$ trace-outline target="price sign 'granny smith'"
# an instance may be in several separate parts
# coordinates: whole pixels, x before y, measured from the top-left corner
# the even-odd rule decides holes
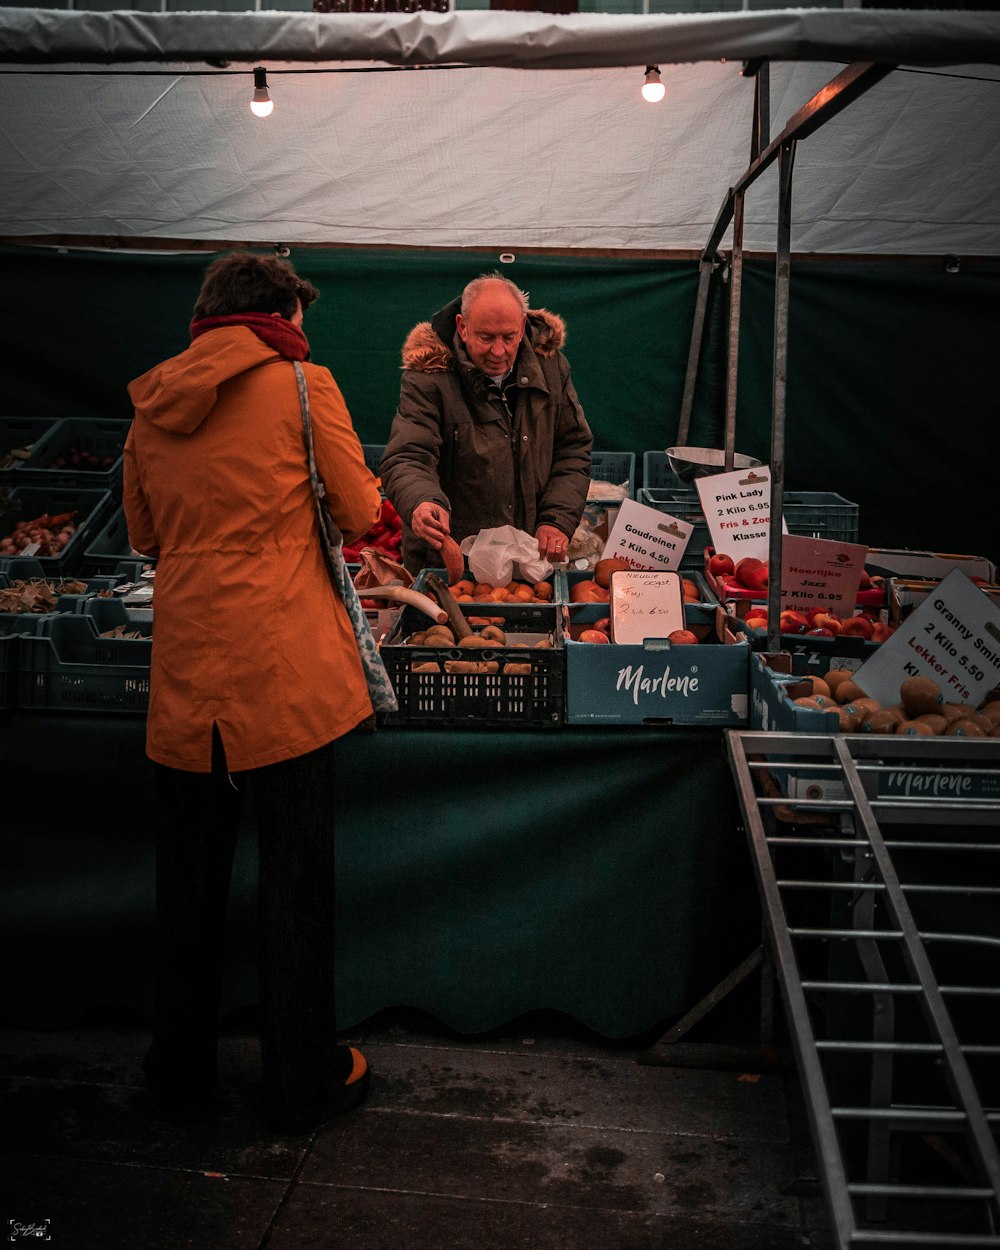
[[[857,671],[854,680],[870,696],[888,705],[896,701],[902,681],[911,676],[930,676],[940,687],[945,702],[978,705],[989,691],[1000,684],[1000,607],[962,572],[954,569]]]

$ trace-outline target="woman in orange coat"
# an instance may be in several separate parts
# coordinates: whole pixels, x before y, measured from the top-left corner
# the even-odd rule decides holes
[[[260,867],[258,906],[262,1084],[267,1121],[278,1130],[303,1131],[362,1100],[371,1081],[361,1052],[336,1045],[333,994],[333,847],[335,740],[371,718],[372,710],[349,616],[331,586],[318,533],[293,360],[308,361],[301,317],[318,292],[278,258],[238,254],[215,261],[207,270],[191,326],[192,344],[129,385],[136,415],[126,444],[124,503],[131,546],[157,560],[147,753],[154,762],[157,794],[157,985],[153,1042],[144,1064],[157,1115],[191,1119],[211,1108],[215,1087],[224,923],[233,855],[244,793],[250,794],[258,832]],[[379,513],[380,497],[338,387],[327,369],[305,362],[317,466],[332,517],[348,542],[367,532]]]

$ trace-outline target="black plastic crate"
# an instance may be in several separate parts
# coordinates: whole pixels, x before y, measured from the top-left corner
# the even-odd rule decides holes
[[[627,497],[634,500],[636,484],[635,480],[636,458],[634,453],[630,452],[625,453],[594,451],[591,454],[591,467],[590,476],[592,480],[627,487]]]
[[[365,463],[368,468],[374,475],[379,476],[381,460],[385,451],[386,444],[376,444],[362,443],[362,450],[364,454]]]
[[[547,635],[552,641],[552,648],[520,647],[472,648],[405,645],[403,639],[433,623],[423,613],[407,606],[380,651],[397,696],[399,712],[383,714],[384,723],[397,725],[506,726],[544,727],[563,724],[565,709],[565,659],[559,610],[555,605],[461,605],[467,617],[502,619],[506,635]],[[495,672],[458,673],[445,671],[446,663],[479,662],[498,666]],[[438,664],[439,671],[414,671],[423,664]],[[529,672],[505,671],[509,665],[528,666]]]
[[[19,638],[25,634],[34,635],[39,633],[43,627],[42,623],[51,619],[52,614],[0,612],[0,711],[17,705],[17,686],[19,667]]]
[[[148,706],[152,636],[139,638],[101,637],[102,630],[118,625],[116,609],[124,613],[121,603],[113,600],[96,600],[78,615],[60,615],[46,621],[39,636],[20,636],[18,648],[17,706],[32,709],[144,714]],[[126,620],[129,629],[142,629],[141,625]]]
[[[123,561],[136,560],[128,538],[127,524],[123,508],[119,507],[112,512],[103,525],[94,535],[83,554],[83,568],[89,574],[115,572]],[[154,560],[146,559],[145,563],[155,564]]]
[[[852,543],[858,542],[859,506],[834,493],[814,491],[800,492],[785,491],[783,513],[789,532],[793,534]],[[693,487],[656,489],[643,486],[639,491],[638,502],[695,525],[681,565],[702,564],[704,548],[710,545],[711,539],[697,490]]]
[[[43,514],[55,516],[73,512],[76,529],[69,541],[57,556],[46,556],[30,553],[42,568],[46,577],[63,577],[75,574],[82,567],[84,550],[92,535],[98,530],[112,504],[111,494],[106,490],[73,486],[47,488],[15,486],[0,502],[0,537],[9,534],[20,521],[33,519]],[[15,555],[0,558],[13,559]]]
[[[0,711],[16,706],[19,635],[4,633],[2,624],[0,624]]]
[[[61,419],[57,418],[25,417],[6,416],[0,418],[0,489],[8,489],[13,486],[15,471],[24,460],[11,457],[13,451],[26,451],[33,452],[38,443],[51,432]]]
[[[79,418],[64,418],[37,443],[31,456],[15,468],[15,485],[52,487],[73,486],[96,487],[110,491],[116,499],[121,497],[124,458],[123,451],[130,425],[128,420]],[[82,464],[55,464],[73,453],[84,452],[111,459],[111,463],[104,468],[89,468]]]
[[[657,450],[648,450],[643,454],[641,487],[645,488],[660,489],[683,489],[685,485],[677,476],[670,465],[665,451]]]

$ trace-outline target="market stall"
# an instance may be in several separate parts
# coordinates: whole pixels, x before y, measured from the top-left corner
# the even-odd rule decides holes
[[[744,136],[754,100],[738,60],[775,61],[769,104],[777,122],[830,78],[829,62],[905,63],[923,75],[887,76],[864,100],[871,107],[844,110],[812,168],[798,171],[796,251],[935,257],[919,309],[942,308],[940,254],[963,254],[949,293],[967,316],[969,358],[918,413],[910,395],[887,413],[841,378],[800,391],[798,426],[812,479],[804,485],[844,490],[899,535],[863,525],[864,541],[942,532],[900,508],[913,500],[906,476],[868,465],[864,493],[843,485],[840,470],[857,474],[856,443],[880,422],[884,446],[935,441],[936,472],[962,485],[949,534],[976,532],[986,514],[969,473],[984,483],[991,471],[981,457],[949,455],[966,437],[945,403],[957,395],[973,424],[991,402],[989,342],[993,329],[979,313],[996,305],[994,257],[1000,246],[992,177],[997,124],[974,125],[996,87],[1000,26],[992,14],[714,14],[711,18],[527,20],[522,15],[323,19],[316,15],[3,14],[0,21],[2,88],[17,195],[6,199],[0,227],[25,296],[40,318],[52,289],[36,281],[37,262],[54,274],[68,248],[110,247],[96,283],[90,256],[70,256],[71,284],[102,286],[114,311],[96,330],[70,323],[65,337],[83,343],[62,401],[115,391],[141,354],[162,355],[161,342],[179,341],[190,305],[184,286],[165,284],[173,302],[153,352],[143,296],[168,267],[137,252],[188,247],[202,252],[237,239],[283,250],[311,245],[484,248],[448,258],[447,277],[408,274],[411,309],[373,330],[383,308],[393,308],[398,271],[391,274],[382,306],[353,319],[366,333],[358,378],[377,372],[395,379],[401,326],[451,293],[459,262],[549,277],[577,261],[532,258],[533,251],[657,251],[652,265],[615,255],[588,290],[568,280],[584,376],[605,380],[607,405],[588,406],[599,446],[635,450],[672,443],[700,252],[728,174],[745,164]],[[350,763],[341,878],[350,919],[342,947],[345,1023],[393,1001],[426,1007],[458,1027],[486,1027],[511,1013],[543,1005],[617,1036],[682,1011],[730,963],[723,953],[737,903],[746,903],[716,728],[458,734],[447,729],[383,733],[347,747]],[[19,1011],[61,1016],[82,998],[32,999],[66,961],[67,938],[94,927],[93,910],[81,922],[77,881],[62,884],[69,931],[53,931],[42,902],[58,888],[23,799],[78,759],[81,778],[101,766],[101,802],[87,818],[102,854],[122,857],[128,917],[140,933],[148,919],[148,793],[141,774],[141,721],[8,711],[0,717],[5,761],[17,763],[19,831],[12,852],[38,890],[17,886],[21,930],[39,935],[38,960],[24,977],[15,970]],[[39,394],[37,340],[10,317],[9,340],[22,346],[5,387],[35,413],[51,405]],[[139,943],[85,945],[63,988],[88,985],[80,966],[107,972],[128,952],[120,991],[134,1002]],[[638,114],[635,65],[689,62],[672,76],[671,110]],[[256,127],[246,108],[249,66],[265,59],[282,100],[270,132]],[[821,271],[803,306],[803,324],[822,363],[830,346],[830,289]],[[957,155],[961,135],[962,191],[941,212],[940,191],[923,177],[929,159]],[[744,222],[743,247],[773,247],[772,210],[766,194]],[[373,893],[392,885],[400,926],[371,931]],[[385,403],[365,409],[367,385],[358,384],[362,438],[384,437]],[[472,870],[486,857],[504,883],[486,911]],[[91,375],[122,340],[130,356],[113,385]],[[413,826],[413,792],[428,795],[426,841],[405,840]],[[704,441],[720,445],[718,404],[693,414]],[[770,414],[770,377],[750,418],[756,439]],[[633,319],[655,327],[652,350],[635,350]],[[926,339],[901,362],[874,359],[896,384]],[[938,346],[955,327],[946,311],[926,337]],[[654,317],[666,289],[680,296],[662,326]],[[884,140],[889,122],[905,134],[904,155]],[[531,137],[517,162],[491,156]],[[469,963],[468,932],[491,936]],[[838,340],[845,361],[864,317]],[[850,426],[841,413],[844,389],[858,401]],[[128,800],[106,812],[107,795],[127,786]],[[580,890],[551,908],[553,886]],[[434,780],[445,743],[448,776]]]

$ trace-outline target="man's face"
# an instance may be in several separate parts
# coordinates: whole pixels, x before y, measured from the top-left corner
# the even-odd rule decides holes
[[[488,289],[481,292],[468,311],[468,317],[458,316],[456,322],[458,332],[474,365],[488,375],[494,377],[502,376],[512,367],[524,332],[526,318],[516,299],[501,289],[494,293]]]

